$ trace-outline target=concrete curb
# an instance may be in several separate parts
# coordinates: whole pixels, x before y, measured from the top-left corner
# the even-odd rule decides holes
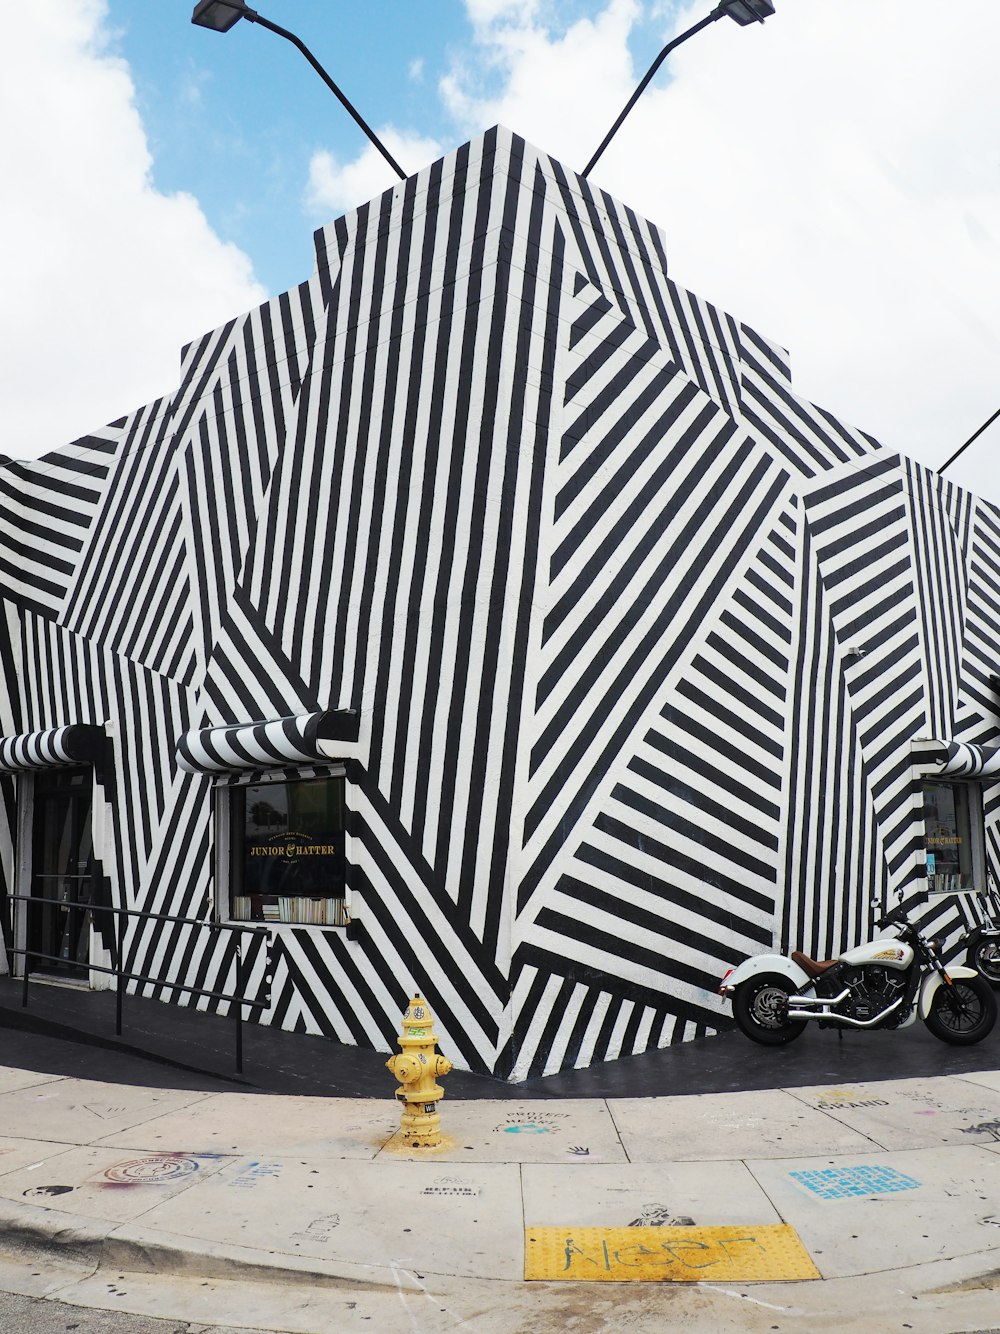
[[[290,1284],[307,1283],[310,1287],[422,1291],[421,1285],[405,1271],[385,1266],[307,1259],[146,1229],[133,1224],[119,1224],[0,1198],[0,1249],[55,1255],[94,1267],[168,1276]]]

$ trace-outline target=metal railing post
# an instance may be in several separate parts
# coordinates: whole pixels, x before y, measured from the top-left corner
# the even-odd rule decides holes
[[[22,991],[22,1008],[27,1007],[28,1003],[28,991],[31,954],[29,948],[31,922],[30,911],[32,900],[28,897],[25,913],[25,944]]]
[[[119,909],[116,915],[117,974],[116,983],[116,1036],[120,1036],[122,1033],[123,1021],[124,965],[125,913]]]
[[[236,1045],[236,1072],[241,1075],[243,1071],[243,997],[245,993],[244,963],[242,941],[242,934],[237,936],[236,952],[237,962],[236,985],[237,998],[236,1005],[235,1037]]]

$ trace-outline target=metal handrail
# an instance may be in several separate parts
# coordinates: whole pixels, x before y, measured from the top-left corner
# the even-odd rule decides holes
[[[89,963],[80,967],[116,976],[116,1037],[122,1034],[124,983],[130,981],[145,985],[165,986],[197,996],[228,1002],[233,1006],[235,1022],[235,1062],[237,1074],[243,1072],[243,1010],[261,1010],[269,1003],[267,998],[247,999],[244,994],[246,982],[242,941],[236,943],[237,993],[220,992],[164,978],[124,970],[124,923],[128,917],[196,926],[213,931],[225,930],[267,937],[267,927],[240,923],[228,923],[88,902],[64,902],[35,895],[8,894],[9,903],[19,902],[73,912],[109,913],[117,917],[115,937],[117,964],[113,966]],[[65,963],[65,958],[11,945],[7,948],[10,956],[24,955],[22,1008],[28,1005],[31,959]],[[27,940],[29,920],[26,914],[25,924]]]

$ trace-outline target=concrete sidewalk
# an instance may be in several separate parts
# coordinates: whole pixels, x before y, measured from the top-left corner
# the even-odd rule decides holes
[[[785,1090],[615,1100],[443,1101],[444,1146],[417,1154],[400,1145],[394,1101],[137,1088],[0,1068],[0,1287],[66,1302],[197,1322],[316,1334],[342,1330],[421,1331],[667,1330],[683,1324],[687,1331],[903,1330],[948,1334],[997,1324],[1000,1248],[1000,1072]],[[780,1282],[733,1279],[726,1253],[689,1241],[702,1228],[736,1228],[743,1242],[779,1224],[790,1224],[819,1277]],[[601,1281],[580,1229],[647,1228],[644,1255],[669,1249],[668,1279],[661,1283]],[[552,1280],[525,1282],[525,1249],[544,1228],[558,1229]]]

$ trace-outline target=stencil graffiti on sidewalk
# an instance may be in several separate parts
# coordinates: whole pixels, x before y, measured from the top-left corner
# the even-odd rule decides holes
[[[117,1185],[162,1184],[177,1182],[199,1171],[199,1164],[194,1158],[179,1154],[154,1154],[113,1164],[102,1173],[106,1180]]]
[[[745,1227],[662,1229],[654,1234],[648,1229],[585,1227],[571,1230],[546,1227],[525,1229],[525,1278],[529,1280],[697,1282],[707,1280],[737,1281],[815,1279],[821,1277],[794,1230],[786,1224]]]
[[[292,1237],[296,1239],[324,1243],[329,1240],[331,1234],[339,1226],[340,1218],[338,1214],[331,1214],[316,1219],[309,1223],[305,1229],[292,1233]]]
[[[888,1099],[870,1096],[865,1088],[841,1088],[825,1089],[816,1094],[816,1107],[821,1110],[861,1109],[861,1108],[889,1106]]]
[[[252,1189],[262,1180],[272,1177],[279,1177],[281,1169],[280,1164],[272,1162],[252,1162],[227,1184],[231,1187],[246,1189]]]
[[[944,1111],[951,1110],[950,1104],[942,1100],[926,1089],[918,1087],[914,1089],[906,1088],[896,1088],[895,1093],[896,1098],[903,1101],[918,1102],[924,1107]]]
[[[44,1186],[38,1186],[27,1189],[22,1192],[23,1196],[27,1198],[40,1198],[57,1196],[72,1192],[76,1188],[66,1185],[46,1185]]]
[[[789,1176],[819,1198],[828,1200],[863,1196],[889,1194],[919,1188],[923,1183],[888,1166],[876,1165],[861,1165],[848,1168],[837,1168],[790,1172]]]
[[[821,1110],[833,1110],[854,1109],[885,1106],[889,1106],[888,1100],[882,1099],[860,1099],[852,1101],[844,1099],[829,1100],[825,1099],[816,1102],[816,1107]]]
[[[831,1105],[841,1105],[859,1100],[864,1098],[866,1090],[859,1088],[842,1087],[824,1089],[815,1094],[818,1100]]]
[[[674,1216],[669,1207],[656,1204],[648,1204],[643,1207],[639,1216],[628,1224],[629,1227],[642,1227],[695,1226],[694,1220],[687,1216]]]
[[[481,1195],[481,1186],[470,1183],[461,1178],[446,1176],[437,1178],[429,1185],[423,1188],[419,1193],[424,1196],[475,1197]]]
[[[558,1113],[538,1112],[533,1114],[521,1113],[510,1113],[505,1123],[494,1128],[494,1133],[505,1133],[514,1134],[518,1133],[533,1134],[551,1133],[560,1127],[559,1122],[569,1119],[569,1113]]]
[[[994,1142],[1000,1142],[1000,1118],[983,1122],[963,1128],[962,1133],[969,1134],[978,1134],[989,1135]]]

